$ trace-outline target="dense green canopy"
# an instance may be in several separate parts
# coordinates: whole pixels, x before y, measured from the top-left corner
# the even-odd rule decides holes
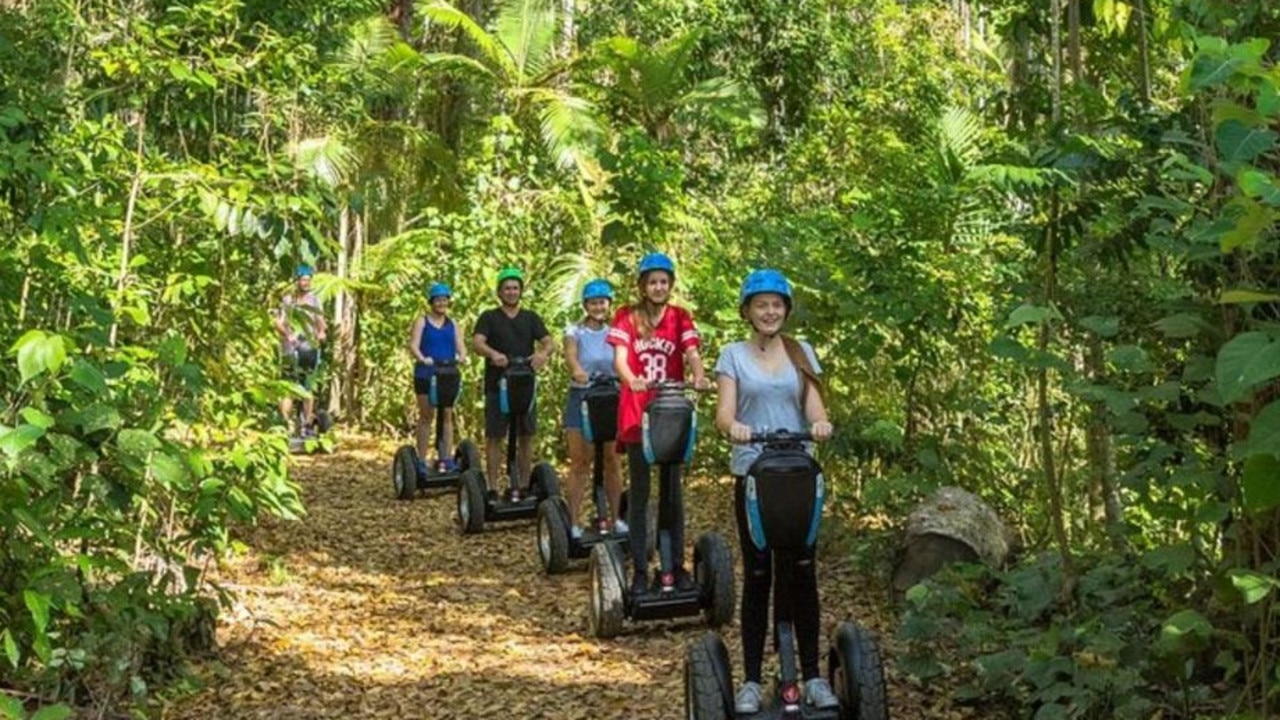
[[[1280,710],[1274,627],[1280,530],[1280,73],[1276,61],[1280,8],[1267,0],[626,0],[306,0],[0,0],[0,346],[8,353],[0,369],[0,686],[78,705],[140,703],[216,613],[202,575],[208,559],[228,550],[234,526],[302,513],[273,401],[296,390],[280,378],[270,314],[298,262],[313,263],[332,329],[323,399],[348,428],[402,433],[411,422],[406,334],[429,282],[449,282],[463,327],[494,302],[492,279],[504,264],[526,269],[529,303],[559,327],[577,316],[581,284],[605,276],[630,297],[635,260],[655,247],[677,259],[680,301],[695,309],[709,351],[744,334],[735,306],[737,285],[751,268],[779,267],[798,288],[793,328],[813,343],[825,367],[837,439],[824,449],[837,499],[898,523],[926,491],[950,483],[983,495],[1018,532],[1025,552],[1009,571],[972,571],[913,589],[903,610],[904,667],[923,678],[945,673],[974,696],[1043,718],[1268,717]],[[883,556],[884,538],[872,538],[859,557]],[[563,391],[562,372],[549,375],[546,393]],[[562,452],[548,432],[544,452]]]

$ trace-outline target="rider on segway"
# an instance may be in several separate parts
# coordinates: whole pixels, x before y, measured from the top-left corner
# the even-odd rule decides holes
[[[583,535],[580,507],[592,473],[591,465],[596,443],[584,437],[584,403],[591,383],[616,379],[616,372],[613,365],[613,350],[607,342],[609,316],[614,293],[608,281],[596,278],[585,285],[582,292],[582,303],[586,314],[582,321],[570,327],[564,338],[565,358],[571,373],[571,382],[563,415],[563,423],[567,440],[570,462],[566,499],[572,538],[579,541]],[[595,530],[624,534],[629,530],[626,522],[619,514],[622,493],[621,464],[614,442],[602,452],[604,486],[612,521],[611,527],[600,527]]]
[[[295,288],[283,297],[274,317],[274,327],[279,337],[284,379],[298,383],[309,392],[320,363],[320,346],[325,340],[327,328],[321,302],[311,289],[314,271],[310,264],[302,263],[295,268]],[[315,434],[316,416],[313,397],[309,395],[302,400],[302,419],[297,430],[297,437],[307,438]],[[286,396],[280,400],[280,412],[292,436],[293,398]]]
[[[682,381],[687,366],[692,374],[694,388],[705,389],[709,387],[699,350],[699,336],[691,314],[686,309],[669,303],[675,276],[674,262],[665,254],[654,252],[643,257],[637,268],[638,303],[619,309],[609,331],[607,342],[614,347],[614,366],[622,382],[618,419],[618,445],[626,449],[629,472],[629,498],[627,523],[633,568],[631,591],[633,597],[645,594],[648,589],[645,521],[650,494],[651,470],[642,442],[642,420],[645,409],[653,397],[652,387],[665,380]],[[669,531],[674,564],[672,581],[680,590],[690,590],[694,584],[684,565],[684,522],[679,473],[668,475],[667,487],[660,488],[659,525]]]
[[[419,477],[427,474],[426,460],[430,452],[432,418],[436,413],[431,397],[431,380],[438,364],[450,363],[460,365],[466,361],[466,350],[462,337],[448,313],[452,300],[452,292],[447,284],[437,282],[430,285],[427,292],[430,312],[415,319],[408,347],[415,360],[413,384],[418,408],[418,419],[416,429],[416,467]],[[453,458],[453,407],[442,407],[439,432],[440,438],[436,470],[450,472],[456,468]]]
[[[734,699],[735,711],[741,716],[759,712],[763,698],[762,664],[769,623],[768,611],[771,588],[775,585],[773,552],[754,543],[748,523],[748,497],[746,476],[761,453],[761,443],[750,444],[755,430],[809,427],[814,439],[825,440],[833,434],[821,394],[820,366],[810,345],[783,334],[784,325],[792,308],[792,287],[781,271],[766,269],[752,272],[742,286],[739,299],[740,315],[753,327],[749,340],[724,346],[715,366],[718,388],[716,426],[734,442],[729,468],[735,479],[734,492],[743,579],[740,617],[746,680]],[[839,707],[839,701],[819,668],[820,619],[815,560],[816,547],[811,544],[796,554],[790,567],[777,569],[788,575],[786,601],[775,608],[775,624],[790,623],[794,626],[800,651],[800,671],[804,681],[804,701],[811,707],[823,710]]]
[[[540,315],[520,307],[524,286],[524,275],[519,268],[508,266],[501,270],[497,278],[496,288],[500,305],[482,313],[476,323],[472,341],[475,351],[484,358],[486,478],[490,492],[500,492],[503,443],[508,433],[508,417],[502,412],[499,390],[503,373],[513,357],[528,357],[535,372],[545,366],[555,344]],[[536,404],[530,404],[527,412],[510,420],[516,423],[518,477],[521,483],[529,483],[532,472],[532,438],[536,431]],[[526,488],[512,489],[511,501],[518,501]]]

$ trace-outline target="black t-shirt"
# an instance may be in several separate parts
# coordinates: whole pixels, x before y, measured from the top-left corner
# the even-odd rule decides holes
[[[536,343],[549,335],[542,318],[534,312],[521,308],[514,317],[510,317],[500,308],[493,308],[483,312],[477,321],[473,334],[484,335],[488,346],[494,350],[510,357],[528,357],[533,355]],[[503,369],[496,366],[486,356],[484,380],[486,392],[497,392],[500,379]]]

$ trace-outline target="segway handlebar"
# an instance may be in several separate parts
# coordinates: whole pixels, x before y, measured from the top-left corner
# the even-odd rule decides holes
[[[648,390],[659,393],[681,393],[687,391],[693,391],[698,393],[709,394],[714,393],[716,388],[715,384],[711,384],[704,388],[699,388],[692,383],[683,381],[667,379],[652,381],[648,382]]]
[[[764,444],[768,445],[775,444],[810,442],[815,442],[816,440],[811,432],[794,432],[782,429],[762,432],[754,432],[746,442],[752,444]]]
[[[621,382],[617,376],[598,373],[593,373],[587,383],[582,383],[570,382],[570,387],[574,389],[586,389],[591,387],[606,386],[610,386],[619,387]]]

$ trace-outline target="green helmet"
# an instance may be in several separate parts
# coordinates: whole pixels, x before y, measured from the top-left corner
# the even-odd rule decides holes
[[[525,278],[523,273],[518,267],[512,266],[506,266],[497,275],[496,287],[500,287],[506,280],[515,280],[519,282],[523,288]]]

